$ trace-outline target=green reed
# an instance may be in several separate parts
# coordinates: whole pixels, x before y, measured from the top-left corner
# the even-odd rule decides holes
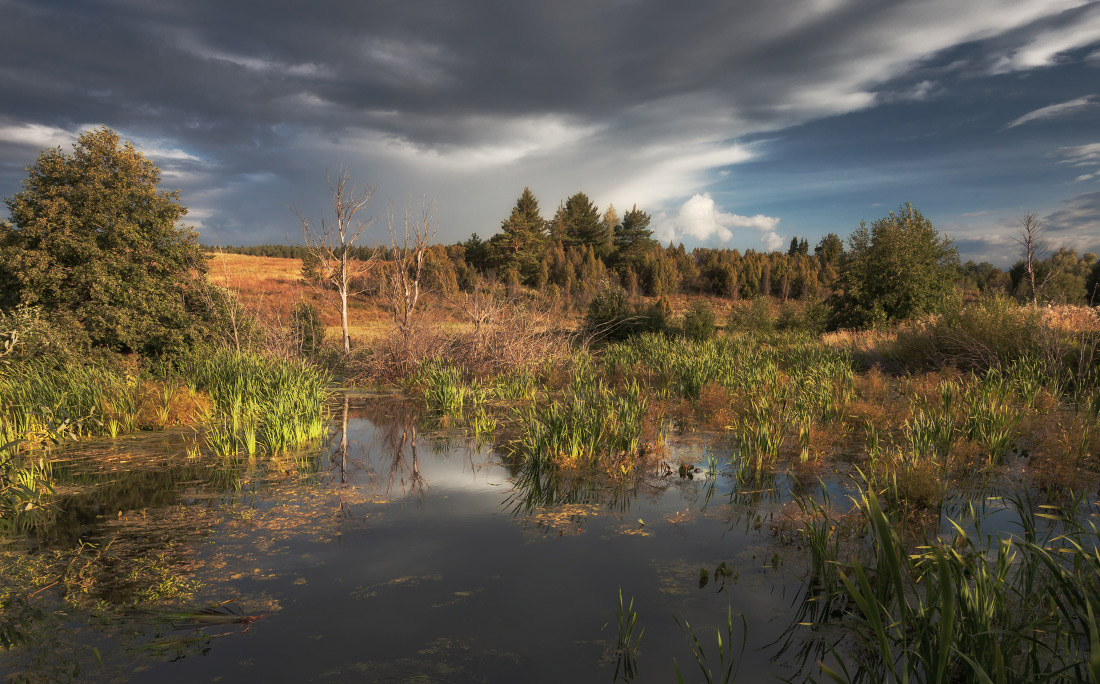
[[[592,374],[591,368],[577,368],[565,396],[545,402],[516,409],[520,434],[510,445],[512,452],[525,460],[547,460],[553,462],[568,462],[580,465],[597,465],[602,460],[637,456],[647,448],[642,439],[648,401],[637,382],[630,380],[622,390],[613,390]]]
[[[632,596],[629,604],[625,604],[620,586],[618,598],[618,607],[616,617],[617,634],[615,651],[616,659],[616,670],[612,681],[617,681],[621,673],[624,680],[629,682],[638,675],[637,662],[637,657],[639,645],[645,630],[637,631],[639,619],[639,614],[634,609],[634,601]]]
[[[740,646],[735,653],[736,638],[732,608],[728,608],[725,626],[725,642],[722,630],[716,630],[717,640],[717,671],[710,657],[691,625],[685,620],[682,624],[692,654],[707,684],[732,684],[738,676],[740,664],[747,642],[747,621],[744,615],[740,615],[741,620],[740,637]],[[674,659],[674,671],[678,684],[684,684],[685,679],[677,663]],[[677,624],[681,624],[677,617]]]
[[[822,668],[833,681],[952,681],[997,682],[1096,681],[1100,653],[1095,616],[1100,600],[1100,556],[1094,524],[1038,511],[1027,496],[1014,499],[1023,535],[986,535],[982,530],[980,517],[971,506],[966,521],[952,522],[953,536],[909,551],[872,492],[861,497],[859,506],[871,530],[873,563],[869,568],[858,562],[839,575],[852,608],[845,622],[861,648],[833,650],[833,662]],[[1039,533],[1035,518],[1055,518],[1056,526],[1044,536]]]

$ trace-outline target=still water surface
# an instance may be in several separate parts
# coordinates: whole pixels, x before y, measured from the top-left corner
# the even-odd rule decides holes
[[[225,604],[232,610],[258,617],[251,624],[179,629],[163,625],[130,627],[141,638],[123,645],[117,636],[82,636],[104,654],[105,664],[97,674],[120,682],[275,682],[605,682],[624,678],[616,645],[619,591],[638,613],[640,639],[632,682],[675,682],[674,659],[689,682],[701,680],[683,623],[689,623],[718,670],[716,628],[725,629],[730,609],[740,639],[742,613],[748,625],[738,681],[751,682],[816,673],[812,635],[799,624],[807,562],[800,548],[777,540],[776,530],[790,525],[789,479],[748,486],[726,473],[729,452],[717,438],[677,441],[638,479],[619,483],[526,476],[507,466],[493,450],[424,426],[414,408],[398,402],[359,398],[350,400],[343,450],[342,404],[336,408],[337,434],[319,455],[275,466],[258,485],[198,467],[149,469],[170,475],[166,483],[149,474],[150,483],[105,503],[103,493],[70,498],[68,514],[74,536],[170,556],[177,570],[200,583],[193,605]],[[732,570],[729,578],[716,577],[715,568],[723,561]],[[717,474],[707,474],[709,457],[717,458]],[[679,473],[680,462],[699,466]],[[294,469],[313,471],[304,481]]]

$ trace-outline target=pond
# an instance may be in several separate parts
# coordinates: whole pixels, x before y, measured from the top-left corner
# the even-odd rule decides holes
[[[49,681],[65,678],[138,682],[292,681],[499,682],[676,681],[674,661],[689,682],[702,679],[691,642],[696,638],[717,681],[721,681],[718,637],[737,659],[740,682],[823,676],[815,665],[839,636],[807,625],[807,556],[792,531],[798,524],[790,490],[819,487],[822,477],[835,499],[844,499],[847,476],[837,472],[745,482],[732,473],[730,444],[718,435],[674,438],[636,477],[566,477],[511,467],[493,450],[440,427],[428,428],[417,407],[393,397],[352,397],[334,407],[335,433],[323,449],[265,461],[214,464],[186,452],[186,434],[92,442],[62,453],[54,467],[63,501],[48,538],[33,553],[87,544],[113,578],[92,589],[98,602],[161,601],[169,610],[108,611],[91,603],[86,614],[52,620],[44,647],[0,655],[0,671]],[[637,618],[626,649],[619,643],[621,623]]]

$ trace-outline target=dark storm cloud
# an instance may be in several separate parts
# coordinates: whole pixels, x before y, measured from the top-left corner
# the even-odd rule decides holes
[[[699,195],[718,179],[716,172],[761,154],[744,137],[887,103],[942,97],[948,75],[1031,69],[1100,38],[1100,14],[1095,3],[1061,2],[882,3],[835,0],[679,4],[645,1],[525,3],[507,2],[139,2],[41,2],[0,0],[0,87],[6,95],[0,107],[0,193],[9,195],[37,147],[66,143],[81,126],[104,123],[131,137],[165,169],[165,182],[182,188],[194,220],[227,241],[271,241],[285,238],[285,202],[323,189],[318,176],[324,168],[347,163],[397,198],[415,190],[432,192],[445,206],[454,239],[473,230],[489,233],[523,184],[535,186],[548,210],[564,193],[585,189],[598,198],[658,208]],[[731,214],[715,204],[711,223]],[[1090,93],[1068,93],[1064,102]],[[684,225],[680,235],[700,230]]]

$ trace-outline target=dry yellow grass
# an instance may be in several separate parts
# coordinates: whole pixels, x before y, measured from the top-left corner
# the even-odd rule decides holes
[[[300,279],[301,259],[214,253],[210,255],[208,277],[213,284],[235,291],[247,310],[270,322],[287,321],[297,302],[302,301],[312,304],[319,310],[328,335],[339,337],[339,316],[332,297],[327,298]],[[349,321],[352,336],[373,337],[388,330],[386,315],[376,306],[359,296],[349,301]]]

